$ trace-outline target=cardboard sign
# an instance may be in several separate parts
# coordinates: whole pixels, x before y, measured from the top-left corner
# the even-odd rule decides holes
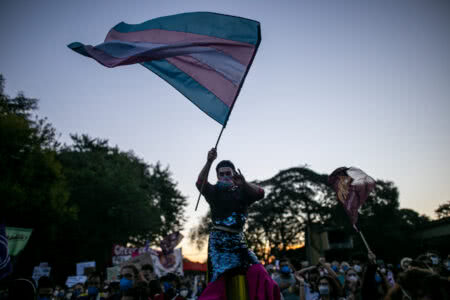
[[[120,281],[119,277],[121,268],[120,266],[114,266],[106,269],[107,275],[107,281],[110,282],[118,282]]]
[[[89,275],[87,274],[93,271],[90,269],[90,272],[85,272],[87,271],[86,269],[88,268],[93,268],[95,271],[96,263],[95,261],[90,261],[92,262],[85,262],[77,263],[76,268],[77,276]]]
[[[33,278],[37,283],[39,279],[44,276],[50,277],[51,267],[48,266],[48,263],[42,263],[38,266],[34,267],[32,278]]]
[[[66,286],[70,288],[79,283],[84,284],[86,282],[87,278],[87,276],[69,276],[66,281]]]

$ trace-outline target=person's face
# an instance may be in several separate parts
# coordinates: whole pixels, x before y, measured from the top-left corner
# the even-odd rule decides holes
[[[438,255],[437,255],[433,253],[429,253],[428,256],[428,257],[431,261],[431,264],[434,265],[438,265],[440,260]]]
[[[349,282],[356,282],[358,279],[358,277],[355,271],[351,270],[347,272],[346,279]]]
[[[135,282],[135,276],[133,270],[129,268],[125,268],[121,270],[120,279],[123,278],[125,278],[134,282]]]
[[[87,283],[88,288],[89,287],[95,287],[99,289],[100,291],[101,286],[101,282],[99,277],[90,277]]]
[[[233,171],[233,169],[229,167],[220,167],[217,172],[217,176],[219,181],[228,182],[232,182],[232,178],[234,174]]]
[[[150,281],[151,280],[154,278],[154,274],[152,270],[148,269],[144,269],[143,271],[142,269],[142,272],[145,278]]]

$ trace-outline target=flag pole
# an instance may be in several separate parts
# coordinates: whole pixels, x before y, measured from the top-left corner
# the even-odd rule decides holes
[[[368,251],[368,252],[372,252],[362,232],[357,228],[355,224],[353,226],[355,230],[359,233]]]
[[[195,209],[196,212],[201,198],[201,197],[205,183],[207,180],[207,176],[203,179],[202,183],[198,198]],[[221,137],[226,125],[223,125],[222,129],[221,130],[215,145],[214,149],[217,150],[218,145],[221,138]],[[208,173],[209,175],[209,171],[208,169]]]

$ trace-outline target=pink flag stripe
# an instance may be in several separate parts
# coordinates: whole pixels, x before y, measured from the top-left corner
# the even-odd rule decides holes
[[[203,86],[209,90],[230,108],[236,96],[238,86],[236,86],[222,75],[211,68],[192,57],[187,55],[166,58],[166,60],[190,76]]]
[[[251,44],[218,38],[214,37],[191,33],[171,31],[159,29],[154,29],[124,33],[111,29],[105,38],[105,42],[116,40],[130,42],[147,42],[165,44],[184,42],[190,42],[197,41],[223,52],[229,55],[241,63],[246,66],[250,63],[252,57],[255,50],[255,46]]]
[[[184,56],[180,56],[168,58],[166,60],[190,76],[203,86],[209,90],[225,104],[226,106],[231,107],[236,96],[237,88],[233,83],[224,77],[224,76],[208,66],[189,56],[185,55]],[[133,63],[133,62],[140,63],[142,58],[138,56],[127,57],[119,58],[113,57],[106,53],[91,46],[85,46],[85,50],[96,60],[103,65],[107,67],[112,67],[118,65],[123,65]]]
[[[103,51],[99,50],[92,46],[88,45],[87,44],[84,48],[88,54],[98,62],[103,65],[110,68],[121,65],[125,65],[129,64],[138,63],[142,62],[142,58],[138,56],[125,57],[119,58],[111,56]]]

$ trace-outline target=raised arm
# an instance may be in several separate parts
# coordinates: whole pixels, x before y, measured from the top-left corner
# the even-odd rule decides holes
[[[198,190],[202,192],[202,185],[206,185],[205,186],[209,185],[208,181],[208,176],[213,162],[217,157],[217,152],[215,148],[212,148],[208,153],[207,157],[207,161],[206,163],[200,172],[196,184]]]

